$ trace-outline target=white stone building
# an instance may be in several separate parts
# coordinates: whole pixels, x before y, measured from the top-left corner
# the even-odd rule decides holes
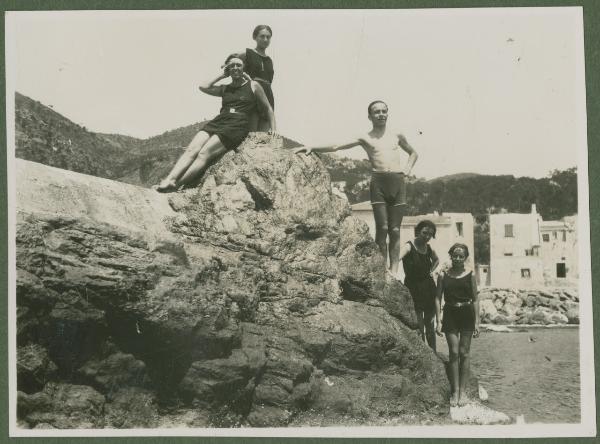
[[[543,221],[534,203],[530,213],[524,214],[516,213],[490,214],[490,281],[492,286],[519,287],[531,287],[543,285],[555,285],[568,284],[576,281],[578,277],[577,256],[577,240],[575,224],[567,221]]]

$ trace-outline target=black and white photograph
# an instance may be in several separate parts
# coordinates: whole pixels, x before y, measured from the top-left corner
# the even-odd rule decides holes
[[[5,15],[9,271],[9,433],[15,437],[191,436],[372,437],[546,437],[596,435],[583,14],[582,7],[391,9],[9,11]]]

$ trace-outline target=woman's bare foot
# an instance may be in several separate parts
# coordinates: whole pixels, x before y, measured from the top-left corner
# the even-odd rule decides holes
[[[458,404],[459,406],[463,406],[467,405],[470,401],[470,399],[465,395],[461,394],[458,400]]]
[[[458,404],[459,398],[458,393],[453,393],[450,398],[450,406],[453,407],[457,406]]]
[[[174,180],[164,179],[157,185],[153,187],[157,192],[166,193],[176,191],[177,187],[177,185],[175,181]]]

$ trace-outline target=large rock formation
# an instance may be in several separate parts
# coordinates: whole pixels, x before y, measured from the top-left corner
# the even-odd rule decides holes
[[[363,223],[351,217],[347,203],[332,193],[328,174],[317,157],[294,156],[290,151],[273,148],[266,136],[250,136],[238,153],[229,153],[207,173],[201,187],[168,195],[122,183],[61,170],[22,160],[17,160],[17,267],[18,415],[22,427],[65,427],[272,426],[335,423],[349,417],[362,424],[372,424],[383,418],[431,418],[447,414],[447,383],[442,361],[418,338],[410,295],[401,284],[385,282],[382,260]]]

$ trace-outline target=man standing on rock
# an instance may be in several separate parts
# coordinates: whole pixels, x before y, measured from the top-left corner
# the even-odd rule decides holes
[[[305,152],[307,156],[312,152],[332,152],[360,146],[365,150],[371,163],[372,173],[370,188],[370,197],[374,215],[376,228],[375,240],[385,258],[389,257],[389,273],[392,277],[397,278],[399,263],[400,241],[400,226],[406,207],[406,178],[410,173],[418,157],[417,153],[409,144],[404,136],[387,129],[388,107],[383,101],[376,100],[368,105],[368,117],[372,124],[372,130],[365,134],[360,135],[346,143],[337,145],[318,147],[302,147],[295,149],[295,153]],[[408,160],[405,160],[404,152],[408,154]]]

